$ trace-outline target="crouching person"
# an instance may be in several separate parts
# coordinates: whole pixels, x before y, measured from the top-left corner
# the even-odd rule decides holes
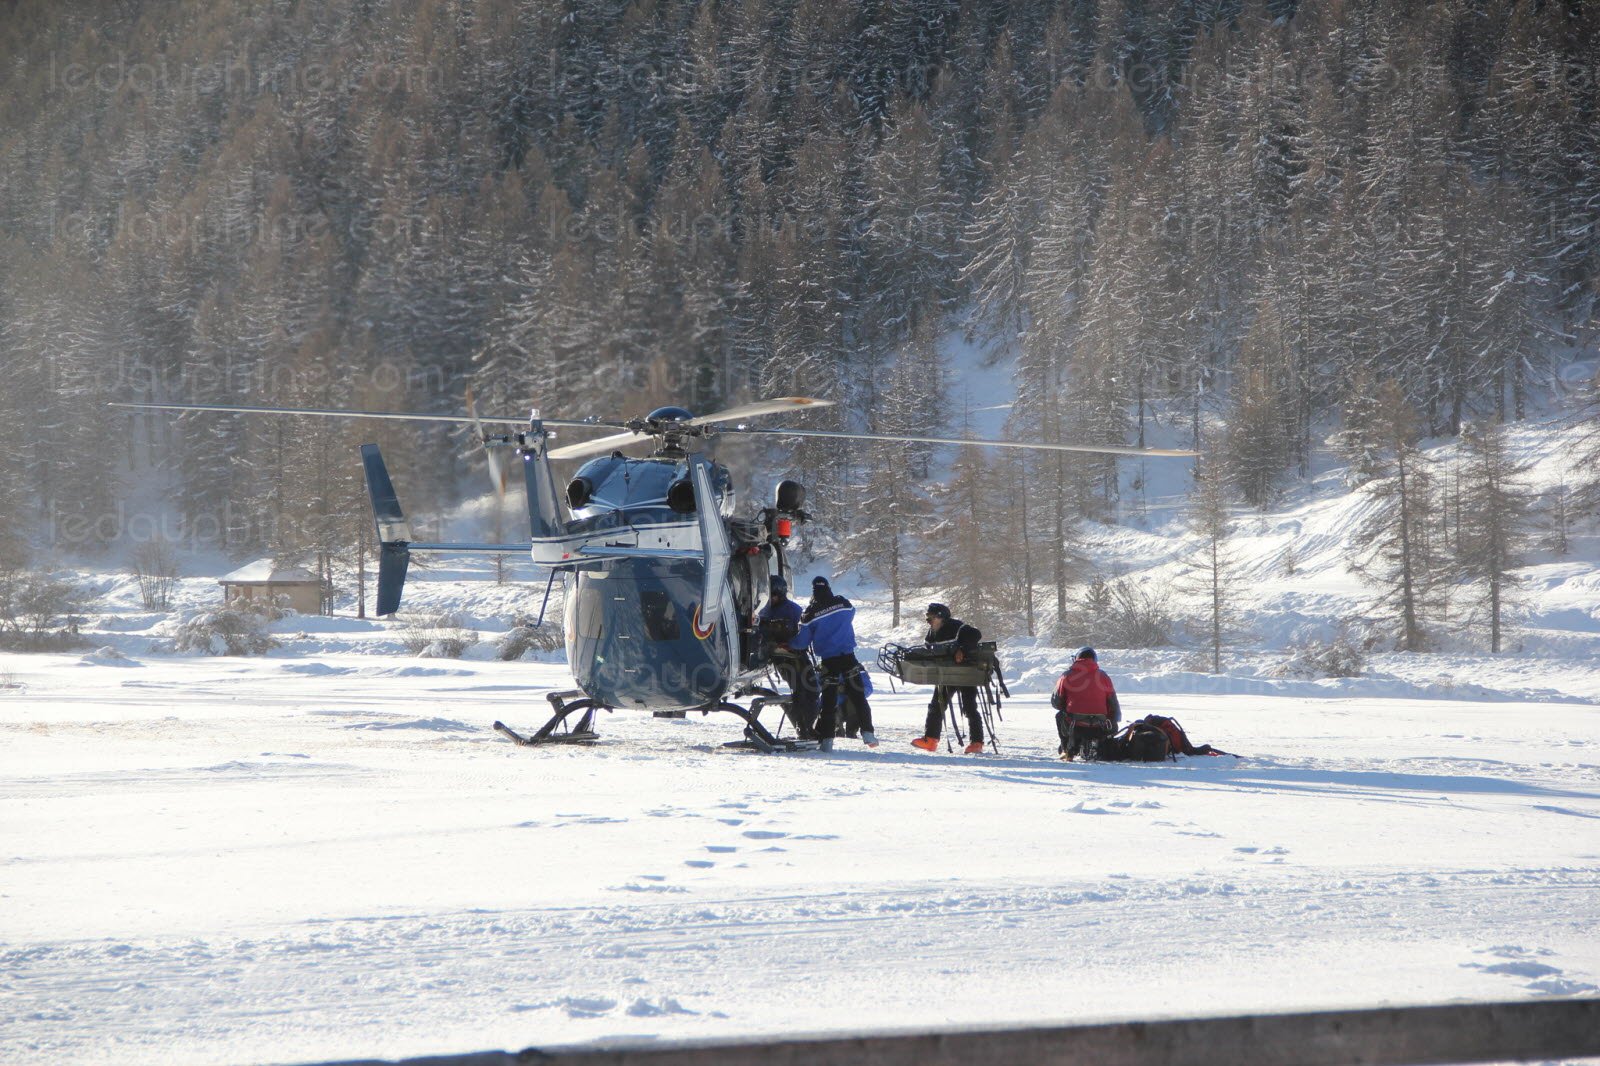
[[[826,577],[814,577],[812,600],[803,613],[800,626],[788,646],[797,651],[811,646],[819,657],[822,687],[816,729],[821,750],[831,751],[838,724],[838,715],[842,705],[848,718],[853,716],[858,724],[860,740],[868,747],[878,747],[867,697],[867,679],[865,671],[855,656],[856,640],[853,625],[855,610],[849,600],[833,592]]]
[[[1059,753],[1062,760],[1071,760],[1080,756],[1092,759],[1099,741],[1116,733],[1120,723],[1120,705],[1111,678],[1098,668],[1096,651],[1090,646],[1080,650],[1068,670],[1061,675],[1051,701],[1056,711],[1055,719],[1060,740]]]
[[[802,617],[802,608],[790,598],[786,579],[774,575],[770,580],[768,602],[757,615],[756,626],[764,647],[769,650],[771,664],[791,692],[787,713],[800,739],[814,739],[820,694],[820,682],[808,655],[788,650],[788,645],[798,632]]]

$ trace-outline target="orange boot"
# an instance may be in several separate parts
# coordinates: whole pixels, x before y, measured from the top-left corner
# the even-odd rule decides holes
[[[939,745],[939,738],[924,736],[919,738],[914,739],[911,743],[916,748],[929,752],[937,752]]]
[[[964,751],[965,754],[976,754],[983,753],[985,749],[984,742],[975,740],[965,746]]]

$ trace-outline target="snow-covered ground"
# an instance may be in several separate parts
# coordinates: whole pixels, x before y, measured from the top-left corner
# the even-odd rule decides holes
[[[519,749],[487,729],[494,719],[537,726],[546,689],[568,684],[561,664],[423,660],[358,651],[359,630],[344,651],[279,652],[261,659],[7,655],[0,723],[0,1062],[295,1062],[605,1040],[1073,1021],[1594,993],[1600,985],[1600,714],[1592,703],[1254,692],[1189,695],[1131,690],[1129,712],[1177,712],[1197,738],[1245,756],[1150,765],[1059,763],[1046,699],[1030,693],[1005,706],[1000,753],[973,757],[914,753],[926,689],[874,700],[883,747],[769,757],[720,747],[738,732],[731,716],[667,720],[623,712],[601,719],[602,742],[590,748]]]
[[[596,746],[522,750],[489,730],[494,719],[534,729],[548,712],[542,693],[571,685],[559,653],[524,662],[496,662],[491,641],[517,618],[537,614],[545,585],[524,566],[503,586],[479,562],[413,571],[407,611],[456,610],[486,638],[460,661],[409,657],[393,623],[291,616],[272,625],[281,647],[262,658],[188,658],[159,653],[182,615],[220,600],[214,578],[235,563],[188,556],[174,614],[143,611],[132,579],[105,567],[77,572],[103,596],[85,628],[97,652],[0,656],[0,1063],[285,1063],[601,1041],[1028,1024],[1600,993],[1600,543],[1580,530],[1570,555],[1529,558],[1507,655],[1485,655],[1476,633],[1444,631],[1438,654],[1374,653],[1360,678],[1283,677],[1287,650],[1370,614],[1371,593],[1351,573],[1346,547],[1365,505],[1328,468],[1275,512],[1236,522],[1243,624],[1231,637],[1223,675],[1205,674],[1194,647],[1101,651],[1130,715],[1175,714],[1197,739],[1243,755],[1150,765],[1060,763],[1046,696],[1068,653],[1042,639],[1007,639],[1003,656],[1015,699],[1005,705],[998,752],[973,757],[914,752],[928,690],[894,691],[880,675],[874,705],[882,747],[768,757],[721,747],[738,735],[733,717],[603,716]],[[1184,553],[1180,470],[1152,475],[1143,519],[1088,531],[1097,571],[1174,587]],[[1516,430],[1538,488],[1561,480],[1568,432],[1551,422]],[[883,590],[835,575],[858,604],[865,645],[915,636],[892,628]]]

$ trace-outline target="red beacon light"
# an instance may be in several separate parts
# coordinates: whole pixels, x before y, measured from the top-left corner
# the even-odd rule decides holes
[[[780,538],[787,539],[792,535],[793,527],[792,519],[781,517],[776,520],[776,533]]]

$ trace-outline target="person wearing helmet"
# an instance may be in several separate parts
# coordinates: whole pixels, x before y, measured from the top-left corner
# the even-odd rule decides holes
[[[784,649],[798,632],[802,616],[802,608],[789,597],[787,581],[781,576],[771,576],[769,584],[769,599],[756,615],[756,625],[763,647],[769,649],[772,666],[792,693],[786,712],[801,739],[816,739],[815,727],[817,718],[820,687],[816,671],[808,655]]]
[[[959,698],[961,710],[968,723],[970,741],[963,750],[967,754],[981,753],[984,749],[984,733],[982,719],[977,709],[977,688],[972,686],[940,686],[935,687],[928,709],[923,736],[912,741],[913,746],[932,753],[938,749],[943,723],[953,694]],[[952,617],[949,607],[941,603],[931,603],[925,615],[928,627],[924,642],[928,648],[951,654],[955,662],[962,663],[982,637],[977,628]]]
[[[1071,760],[1080,755],[1093,759],[1099,741],[1115,734],[1120,723],[1120,705],[1111,678],[1099,669],[1095,650],[1091,647],[1083,647],[1067,671],[1060,676],[1051,702],[1057,713],[1055,719],[1060,740],[1059,752],[1063,760]]]
[[[853,717],[859,728],[860,739],[869,747],[878,747],[868,701],[869,683],[866,672],[855,656],[856,640],[853,625],[855,610],[850,601],[834,592],[826,578],[819,576],[813,579],[812,599],[802,614],[799,629],[787,646],[795,650],[813,647],[820,661],[821,699],[816,728],[821,750],[831,751],[838,724],[839,704],[844,702],[847,716]]]

